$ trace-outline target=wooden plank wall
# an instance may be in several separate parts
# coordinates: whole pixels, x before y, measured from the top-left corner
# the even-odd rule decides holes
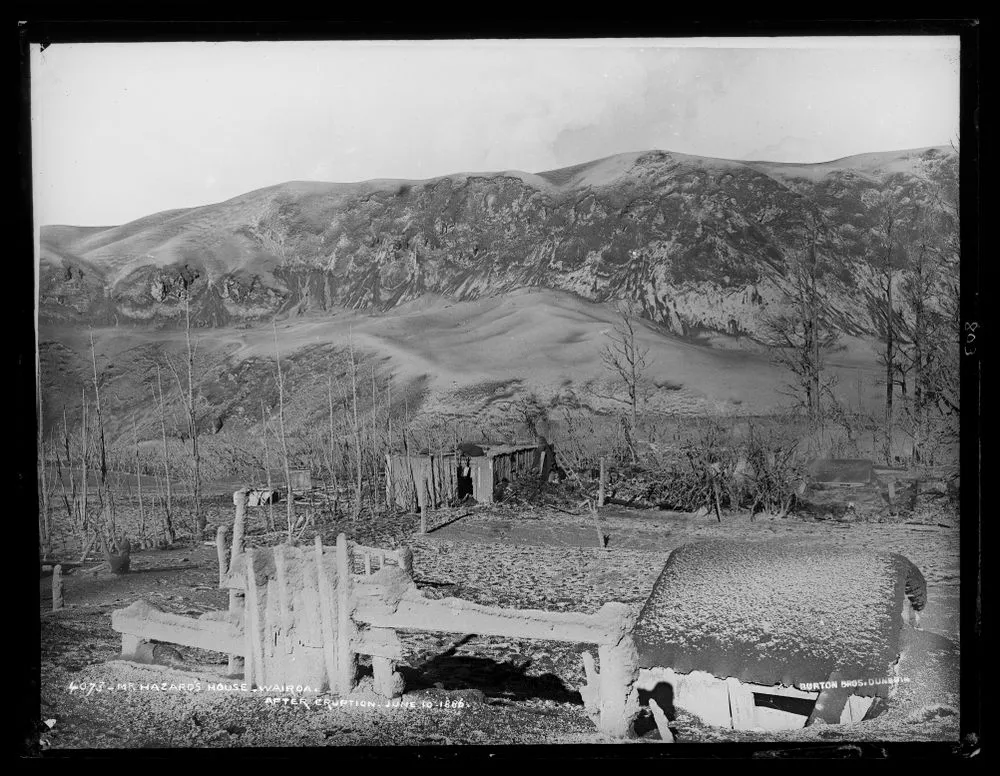
[[[488,499],[476,497],[482,503],[492,503],[494,494],[503,481],[511,482],[519,477],[534,473],[533,463],[536,450],[536,445],[529,446],[506,446],[501,448],[488,450],[486,457],[492,476],[492,487]]]
[[[452,452],[421,455],[387,454],[386,459],[386,475],[387,479],[386,504],[394,504],[403,509],[413,510],[425,503],[432,509],[444,506],[457,495],[457,458]],[[473,457],[469,460],[473,482],[473,497],[481,504],[492,503],[496,488],[505,480],[509,482],[522,475],[534,473],[536,445],[511,445],[488,448],[486,455]]]
[[[403,509],[411,510],[424,503],[431,509],[446,505],[454,496],[456,491],[455,455],[450,454],[405,455],[399,454],[387,454],[386,459],[387,493],[386,500],[388,505],[395,504]]]
[[[470,458],[470,472],[473,488],[473,497],[478,503],[485,504],[493,503],[494,487],[493,458],[484,456]]]

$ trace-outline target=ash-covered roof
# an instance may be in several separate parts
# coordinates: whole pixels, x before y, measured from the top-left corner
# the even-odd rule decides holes
[[[915,608],[922,608],[924,583],[919,571],[904,557],[887,553],[850,551],[836,546],[788,542],[749,543],[710,541],[682,546],[672,553],[639,616],[635,634],[642,667],[667,666],[682,674],[701,669],[721,678],[732,677],[752,683],[793,685],[826,680],[838,668],[846,679],[884,678],[898,657],[903,597],[909,592]],[[876,685],[867,694],[885,691],[886,685]]]
[[[417,452],[411,452],[409,457],[414,458],[440,455],[444,458],[454,457],[457,451],[459,455],[471,457],[495,457],[537,448],[539,443],[535,442],[516,442],[512,444],[489,443],[483,442],[476,443],[468,442],[463,442],[455,448],[436,451],[425,448]],[[398,451],[392,454],[397,457],[406,457],[405,452]]]

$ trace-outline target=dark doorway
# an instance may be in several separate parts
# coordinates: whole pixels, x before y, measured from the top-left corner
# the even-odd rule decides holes
[[[457,476],[457,497],[460,500],[468,496],[473,496],[473,483],[471,473],[471,467],[468,458],[459,460]]]
[[[769,708],[784,712],[808,717],[812,712],[817,700],[813,698],[802,698],[776,695],[767,693],[754,693],[754,706]]]
[[[673,721],[676,716],[676,710],[673,703],[674,699],[673,686],[666,682],[660,682],[651,690],[638,690],[638,697],[640,708],[640,713],[633,723],[633,732],[639,737],[659,738],[658,728],[649,706],[650,699],[655,700],[669,720]]]

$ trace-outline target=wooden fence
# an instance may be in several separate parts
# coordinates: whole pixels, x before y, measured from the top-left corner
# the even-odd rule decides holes
[[[608,602],[594,615],[491,607],[456,598],[428,599],[416,586],[412,577],[412,555],[408,549],[389,550],[358,545],[340,534],[335,547],[325,547],[318,536],[311,548],[283,545],[240,552],[236,543],[228,562],[220,548],[220,586],[230,590],[230,611],[210,613],[198,619],[163,613],[142,600],[112,614],[112,627],[123,634],[123,656],[133,656],[144,642],[156,640],[220,651],[243,660],[244,682],[253,687],[288,685],[348,694],[356,687],[358,655],[371,655],[376,693],[397,698],[405,688],[397,667],[404,657],[397,630],[466,633],[599,645],[600,674],[588,652],[584,655],[588,683],[580,690],[587,707],[602,731],[615,736],[626,737],[639,706],[634,685],[638,675],[638,655],[630,632],[634,623],[629,606]],[[237,492],[234,540],[241,541],[245,492]]]

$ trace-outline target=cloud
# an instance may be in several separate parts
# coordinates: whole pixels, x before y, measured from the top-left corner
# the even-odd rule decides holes
[[[403,43],[284,43],[56,44],[32,54],[32,136],[36,213],[43,223],[116,224],[159,210],[206,204],[205,170],[212,170],[211,196],[221,199],[291,179],[360,180],[371,178],[424,178],[456,172],[507,169],[542,171],[623,152],[659,148],[694,154],[740,158],[806,154],[828,159],[861,152],[939,144],[954,135],[958,111],[957,65],[952,48],[903,46],[859,39],[848,49],[825,49],[808,43],[797,49],[678,47],[659,42],[441,41]]]

